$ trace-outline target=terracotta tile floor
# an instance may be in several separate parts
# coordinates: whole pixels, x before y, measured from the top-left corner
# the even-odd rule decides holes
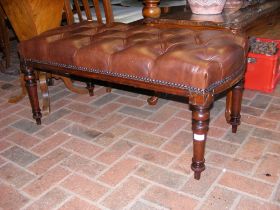
[[[273,210],[280,209],[280,84],[272,94],[245,90],[242,112],[242,123],[237,134],[232,134],[229,126],[225,123],[223,110],[225,103],[224,97],[216,102],[212,111],[211,124],[206,152],[207,168],[200,181],[194,180],[190,167],[192,151],[192,140],[190,114],[187,104],[176,101],[161,99],[156,106],[148,106],[146,102],[147,96],[136,92],[115,89],[108,94],[102,86],[96,86],[94,98],[87,95],[78,95],[68,91],[61,82],[56,81],[54,86],[50,88],[52,113],[44,117],[41,127],[34,124],[27,96],[18,104],[7,104],[8,98],[19,91],[17,77],[0,73],[0,209],[48,209],[74,209],[78,210],[93,209],[120,209],[143,210],[169,209],[176,210],[205,209]]]

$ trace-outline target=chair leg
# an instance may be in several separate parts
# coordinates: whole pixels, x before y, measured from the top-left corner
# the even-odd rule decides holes
[[[43,72],[39,72],[38,74],[39,80],[39,84],[42,95],[42,112],[44,115],[48,115],[49,114],[51,110],[50,109],[50,98],[48,88],[47,77],[47,73]]]
[[[86,89],[87,87],[90,96],[94,96],[94,82],[91,80],[90,80],[86,82],[87,86]]]
[[[231,101],[231,109],[230,120],[229,122],[232,126],[232,133],[236,133],[238,125],[240,125],[240,121],[241,115],[240,115],[242,99],[244,83],[244,80],[241,80],[234,86],[232,90]]]
[[[35,74],[33,68],[24,66],[22,69],[24,73],[24,77],[26,88],[28,93],[31,106],[32,107],[33,117],[35,119],[37,124],[40,125],[41,123],[41,118],[42,116],[41,111],[39,106],[39,102],[37,90],[37,82]]]
[[[5,15],[4,15],[3,11],[1,11],[0,14],[0,30],[1,36],[0,34],[1,43],[3,50],[3,56],[5,60],[5,68],[8,68],[10,65],[10,45],[9,34],[9,30],[7,26],[6,19]],[[1,8],[0,9],[2,10]]]
[[[48,86],[53,86],[54,84],[54,77],[53,79],[52,74],[48,73],[46,73],[46,81]]]
[[[228,124],[229,123],[230,123],[231,116],[232,102],[232,90],[231,90],[227,93],[226,98],[226,105],[225,114],[225,118]]]
[[[192,119],[193,141],[193,155],[191,167],[194,172],[194,178],[198,180],[200,179],[201,173],[201,172],[205,170],[205,166],[204,162],[205,162],[204,156],[205,150],[205,145],[207,137],[207,133],[209,128],[210,110],[211,105],[205,106],[197,105],[193,105],[192,108]]]
[[[6,24],[5,27],[6,25],[5,29],[4,38],[5,46],[5,50],[6,68],[9,68],[11,63],[11,50],[9,36],[9,30]]]
[[[82,94],[87,94],[88,92],[88,90],[86,88],[82,87],[76,87],[74,86],[72,80],[68,77],[60,76],[56,78],[58,78],[62,79],[62,80],[64,83],[66,87],[67,88],[71,91],[75,93]]]
[[[106,88],[106,93],[111,93],[112,91],[111,85],[108,81]]]

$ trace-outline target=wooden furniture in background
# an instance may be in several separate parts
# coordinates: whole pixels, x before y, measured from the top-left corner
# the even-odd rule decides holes
[[[60,25],[61,21],[64,2],[64,0],[47,0],[49,1],[41,0],[0,0],[1,4],[7,15],[12,26],[15,31],[18,38],[21,41],[29,39],[43,32],[56,27]]]
[[[1,71],[3,68],[3,70],[9,67],[10,65],[10,46],[9,33],[9,29],[7,25],[7,17],[3,9],[0,4],[0,47],[3,53],[3,58],[5,62],[5,64],[1,67]]]
[[[145,17],[147,21],[149,19],[154,19],[159,18],[161,14],[161,10],[158,5],[160,1],[161,0],[144,0],[144,7],[142,11],[144,19]]]
[[[247,36],[255,36],[258,32],[264,28],[268,28],[269,26],[274,24],[280,20],[280,0],[268,0],[264,2],[253,5],[251,5],[234,12],[229,11],[225,11],[219,15],[199,15],[193,14],[189,6],[190,5],[182,6],[171,7],[162,14],[158,4],[160,0],[145,0],[145,5],[143,12],[144,17],[146,17],[145,22],[151,25],[164,26],[168,25],[183,28],[187,28],[191,27],[196,28],[206,28],[219,30],[224,29],[230,30],[234,33],[239,34],[244,34]],[[229,106],[231,103],[231,91],[227,98],[226,120],[230,118],[230,112],[231,108]],[[158,100],[157,93],[154,95],[147,100],[150,105],[155,105]]]
[[[65,4],[65,0],[4,0],[0,0],[0,2],[20,42],[31,38],[53,28],[57,27],[61,25],[62,15]],[[42,93],[43,99],[43,111],[48,114],[50,110],[49,101],[48,88],[46,78],[50,79],[50,75],[43,73],[38,75],[38,79],[40,80],[40,88]],[[68,77],[58,76],[54,77],[57,78],[62,79],[66,87],[70,90],[74,92],[84,94],[88,91],[84,88],[74,87],[72,81]],[[24,84],[22,75],[20,76],[21,86],[21,94],[17,96],[10,98],[9,103],[15,103],[22,99],[26,94],[26,89]]]
[[[79,20],[79,22],[86,21],[92,21],[93,19],[89,2],[90,1],[92,2],[92,5],[96,5],[94,8],[96,17],[96,21],[100,24],[103,24],[102,17],[102,12],[100,8],[99,1],[99,0],[80,0],[82,1],[77,0],[73,0],[75,8],[77,12]],[[111,24],[114,20],[114,16],[112,10],[112,5],[107,1],[102,2],[107,5],[104,5],[104,11],[105,17],[106,19],[105,24]],[[86,15],[86,19],[83,19],[83,15],[82,10],[84,10]],[[73,16],[72,21],[74,21],[74,17]],[[68,0],[66,0],[67,3]],[[68,11],[71,12],[71,10]]]
[[[65,4],[64,6],[66,19],[68,25],[75,24],[74,17],[73,6],[75,11],[78,16],[79,20],[79,22],[89,21],[93,21],[93,18],[90,5],[95,5],[94,9],[96,17],[95,16],[96,21],[100,24],[105,24],[110,25],[114,20],[114,16],[112,10],[112,6],[109,1],[106,0],[103,2],[104,6],[104,13],[106,19],[104,23],[102,19],[102,14],[99,3],[99,0],[73,0],[74,5],[72,5],[70,0],[65,0]],[[89,92],[90,96],[94,96],[94,82],[91,80],[87,81],[86,80],[87,87],[86,85],[87,90],[85,89],[80,89],[79,92],[77,91],[73,91],[81,94],[84,94],[88,92]],[[67,83],[71,81],[67,80],[63,80],[66,86],[70,86]],[[106,90],[107,92],[111,92],[111,88],[107,86]],[[83,10],[85,13],[85,18],[83,15]]]
[[[254,35],[255,30],[264,26],[273,24],[277,21],[279,21],[280,11],[280,0],[267,0],[262,3],[257,4],[248,6],[232,13],[231,11],[224,11],[219,15],[197,15],[192,13],[188,5],[184,6],[170,7],[168,11],[160,16],[160,18],[156,17],[152,20],[152,24],[175,25],[178,27],[206,27],[213,28],[228,29],[235,33],[245,33],[250,36]],[[156,9],[156,0],[145,0],[146,4],[146,10],[151,11],[159,11]]]
[[[43,32],[56,27],[61,24],[62,13],[64,4],[64,0],[47,0],[49,1],[41,0],[0,0],[1,5],[3,8],[14,30],[19,41],[23,41],[31,38]],[[40,83],[40,87],[42,92],[43,100],[43,110],[49,112],[49,101],[48,90],[46,82],[46,74],[39,74]],[[15,103],[22,99],[26,94],[26,89],[24,85],[23,79],[23,75],[20,75],[21,89],[21,94],[17,96],[10,98],[9,101],[11,103]]]

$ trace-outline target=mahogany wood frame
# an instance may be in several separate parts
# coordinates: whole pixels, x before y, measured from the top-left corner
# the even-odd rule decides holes
[[[38,125],[40,125],[42,116],[39,104],[35,74],[35,70],[49,73],[80,76],[90,80],[91,79],[120,84],[151,90],[157,93],[161,92],[162,93],[172,94],[185,97],[189,99],[190,107],[192,111],[193,150],[193,155],[191,167],[194,172],[194,179],[200,180],[201,172],[205,170],[205,161],[204,157],[206,140],[209,127],[210,115],[210,111],[215,99],[215,95],[223,92],[227,92],[226,115],[226,121],[232,125],[232,132],[236,133],[237,127],[240,123],[240,114],[243,88],[244,74],[237,75],[232,79],[211,90],[210,92],[201,93],[194,91],[181,89],[177,87],[167,86],[160,84],[149,83],[142,81],[134,80],[127,78],[116,77],[111,75],[107,75],[86,71],[81,71],[73,68],[50,64],[24,60],[25,61],[21,61],[22,70],[24,74],[24,78],[30,101],[32,107],[33,117]],[[145,18],[156,18],[160,16],[160,12],[157,5],[160,0],[145,0],[146,4],[143,10],[143,14]],[[88,83],[88,88],[93,91],[93,87],[92,83]],[[245,62],[242,67],[245,68]]]

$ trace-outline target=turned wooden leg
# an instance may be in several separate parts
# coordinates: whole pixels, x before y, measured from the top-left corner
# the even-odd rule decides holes
[[[7,17],[1,7],[0,10],[0,24],[1,42],[3,43],[1,43],[3,50],[3,52],[5,60],[5,68],[8,68],[10,65],[10,45],[9,34],[9,30],[6,23]]]
[[[112,86],[108,81],[106,84],[106,91],[107,93],[111,93],[112,91],[111,85]]]
[[[87,86],[86,89],[87,87],[90,96],[94,96],[94,83],[91,79],[90,81],[86,82]]]
[[[207,137],[207,133],[209,128],[210,110],[210,106],[203,106],[195,105],[193,106],[192,107],[192,119],[193,141],[193,155],[191,167],[194,172],[194,178],[198,180],[200,179],[201,173],[201,172],[205,170],[205,166],[204,162],[205,162],[204,156],[205,150],[205,145]]]
[[[31,106],[32,107],[33,117],[36,121],[36,122],[39,126],[41,123],[41,118],[42,116],[41,111],[39,105],[38,95],[37,90],[37,83],[34,71],[31,67],[24,66],[22,69],[24,73],[24,77],[26,88],[28,93]]]
[[[145,5],[142,11],[142,14],[144,18],[159,18],[161,13],[161,9],[159,8],[158,3],[161,1],[159,0],[144,0],[144,5]]]
[[[240,121],[241,115],[240,115],[242,99],[244,83],[244,80],[239,81],[234,87],[232,91],[231,105],[231,109],[230,120],[229,122],[232,126],[232,133],[236,133],[238,125],[240,125]]]

